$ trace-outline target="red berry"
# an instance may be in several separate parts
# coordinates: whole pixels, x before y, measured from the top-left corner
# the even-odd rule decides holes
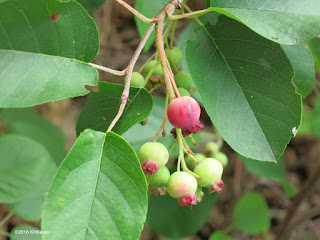
[[[197,101],[191,97],[189,97],[185,96],[185,97],[176,98],[169,104],[168,109],[168,118],[170,122],[173,126],[177,128],[181,128],[183,133],[187,135],[191,133],[195,133],[199,130],[203,128],[203,126],[199,119],[201,111],[200,107]]]

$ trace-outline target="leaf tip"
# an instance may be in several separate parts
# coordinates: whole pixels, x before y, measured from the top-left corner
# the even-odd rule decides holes
[[[84,84],[84,88],[89,91],[92,92],[92,91],[95,92],[99,92],[99,85],[96,85]]]

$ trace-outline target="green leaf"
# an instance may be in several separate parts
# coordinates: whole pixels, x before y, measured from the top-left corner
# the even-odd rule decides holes
[[[90,13],[99,8],[107,1],[105,0],[76,0]]]
[[[289,141],[295,134],[300,124],[301,112],[301,97],[295,93],[295,89],[291,82],[293,71],[288,59],[279,45],[261,37],[242,24],[222,16],[218,24],[213,26],[209,25],[195,29],[195,39],[187,41],[186,55],[189,69],[198,91],[203,101],[206,110],[218,131],[227,143],[236,151],[246,157],[259,160],[274,162],[280,157]]]
[[[294,186],[289,182],[287,181],[289,180],[283,179],[281,180],[280,181],[285,192],[287,196],[291,198],[295,196],[297,193],[298,192],[295,186]]]
[[[52,180],[57,168],[53,161],[49,167],[48,165],[48,174],[45,179],[41,182],[40,186],[37,187],[31,190],[27,197],[26,197],[22,200],[18,202],[10,204],[10,210],[16,215],[25,220],[33,222],[39,221],[41,220],[42,208],[49,188]]]
[[[39,116],[33,108],[23,108],[21,109],[4,109],[0,110],[0,120],[6,125],[6,129],[5,133],[11,133],[28,137],[42,144],[47,149],[58,166],[59,166],[66,154],[65,149],[65,137],[61,129],[56,126],[45,118]]]
[[[135,9],[145,16],[149,18],[152,18],[156,16],[160,11],[169,1],[170,0],[157,0],[153,1],[147,0],[136,0],[136,2]],[[146,23],[139,19],[139,18],[135,17],[136,24],[141,38],[145,35],[150,24]],[[145,47],[143,48],[147,51],[148,51],[152,45],[155,39],[155,37],[154,32],[153,32],[147,41]]]
[[[106,134],[89,130],[85,130],[80,136],[58,170],[50,188],[44,207],[42,218],[42,229],[50,231],[50,235],[42,235],[43,239],[75,239],[79,240],[84,239],[138,239],[146,217],[147,207],[147,184],[138,159],[132,148],[119,136],[114,133],[110,132]]]
[[[186,43],[187,39],[193,39],[194,37],[193,28],[194,28],[200,25],[199,24],[196,20],[194,20],[185,27],[183,31],[179,36],[177,40],[176,46],[180,49],[183,54],[183,59],[181,63],[182,71],[186,72],[190,72],[189,71],[185,55],[185,51]],[[208,12],[208,13],[199,17],[199,20],[206,23],[208,22],[211,24],[216,24],[218,21],[218,16],[219,14],[215,12]],[[196,99],[201,106],[203,106],[202,100],[198,92],[198,91],[191,93],[191,96]]]
[[[85,62],[91,62],[97,54],[99,49],[99,41],[97,29],[95,22],[77,1],[66,1],[62,2],[57,0],[48,0],[42,1],[26,0],[22,1],[18,0],[7,0],[0,2],[0,19],[1,23],[0,36],[0,49],[24,52],[28,52],[58,56],[75,59]],[[55,14],[59,14],[58,18],[55,22],[50,17]]]
[[[84,84],[96,84],[98,80],[97,71],[85,63],[94,59],[99,49],[99,41],[97,29],[94,21],[78,2],[73,1],[63,2],[55,0],[38,1],[30,0],[21,1],[17,0],[0,1],[0,20],[1,24],[0,33],[0,107],[25,107],[66,98],[85,95],[89,92],[84,88]]]
[[[297,0],[285,1],[271,0],[263,2],[256,0],[240,0],[236,1],[232,0],[211,0],[211,9],[218,12],[226,15],[246,25],[254,31],[266,38],[282,44],[292,45],[298,43],[305,42],[311,39],[320,33],[320,2],[317,0]]]
[[[52,163],[54,164],[47,150],[40,144],[26,137],[12,134],[7,135],[2,135],[0,138],[0,163],[1,167],[0,172],[0,203],[15,203],[24,199],[29,196],[36,189],[38,189],[47,178],[51,170]]]
[[[265,200],[261,194],[251,192],[253,193],[248,193],[239,200],[236,206],[234,214],[234,225],[240,230],[249,234],[255,235],[261,233],[265,233],[269,231],[270,227],[270,221],[269,210],[267,204]]]
[[[43,236],[39,233],[40,231],[40,230],[32,226],[28,225],[20,225],[13,228],[10,233],[10,239],[13,240],[41,240],[41,236]]]
[[[194,20],[188,24],[179,35],[178,39],[177,40],[176,47],[180,49],[183,54],[183,59],[181,63],[182,69],[182,71],[186,72],[190,72],[189,71],[185,55],[186,41],[189,39],[193,39],[194,37],[193,29],[199,26],[199,23],[195,20]],[[208,13],[199,17],[199,20],[203,22],[204,23],[209,23],[213,25],[215,25],[218,21],[218,16],[219,14],[215,12],[208,12]]]
[[[227,235],[225,232],[221,231],[217,231],[215,232],[210,236],[209,240],[232,240],[234,239],[228,236]]]
[[[104,82],[99,82],[99,92],[91,92],[90,96],[79,117],[76,130],[78,136],[84,129],[90,128],[99,131],[106,132],[110,124],[118,112],[121,102],[121,98],[124,87],[123,85],[115,84]],[[137,123],[146,119],[152,110],[153,102],[151,94],[145,88],[130,88],[129,98],[123,113],[121,117],[112,130],[121,135]]]
[[[318,137],[320,137],[320,98],[319,96],[316,100],[314,108],[312,113],[311,120],[311,129],[312,133]]]
[[[264,178],[279,180],[285,179],[285,163],[284,158],[285,157],[281,156],[278,161],[277,163],[271,162],[265,162],[257,161],[243,157],[241,157],[245,164],[248,170],[252,173]]]
[[[137,153],[143,144],[147,142],[151,142],[155,136],[159,128],[163,121],[163,117],[165,102],[164,98],[154,98],[154,102],[153,109],[151,113],[148,117],[146,124],[138,124],[134,126],[122,135],[122,136],[133,148]],[[164,138],[160,135],[156,141],[165,145],[169,150],[175,141],[170,132],[173,127],[168,120],[166,123],[166,137]],[[179,153],[178,148],[176,146],[170,154],[171,158],[177,157]],[[196,142],[200,142],[201,138],[199,133],[193,135]],[[188,137],[186,140],[192,150],[194,146]]]
[[[311,93],[314,86],[315,80],[315,71],[313,58],[311,53],[307,45],[303,43],[291,46],[285,45],[281,45],[282,49],[284,50],[292,65],[295,73],[293,80],[293,82],[297,88],[297,92],[303,96],[301,97],[306,97]]]
[[[319,36],[309,41],[308,44],[309,47],[313,56],[315,65],[316,65],[318,71],[320,71],[320,40]]]
[[[185,207],[181,207],[176,199],[172,198],[167,194],[163,196],[156,196],[149,193],[149,205],[147,219],[147,223],[152,229],[158,233],[167,237],[174,238],[181,238],[193,235],[199,230],[200,230],[205,223],[209,217],[215,206],[216,202],[216,194],[212,194],[205,196],[201,202],[191,208]]]

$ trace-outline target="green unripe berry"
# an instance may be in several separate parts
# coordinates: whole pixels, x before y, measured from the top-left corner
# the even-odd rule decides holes
[[[144,75],[147,76],[150,70],[157,64],[158,64],[158,65],[153,72],[151,76],[155,76],[162,77],[164,76],[163,73],[160,63],[159,65],[156,60],[151,60],[153,61],[149,61],[144,68]]]
[[[132,87],[140,88],[144,87],[144,77],[138,72],[133,72],[132,75],[130,83],[131,88]],[[126,82],[127,78],[127,76],[125,79]]]
[[[197,203],[195,193],[197,189],[198,183],[197,185],[197,181],[194,176],[189,173],[179,171],[181,172],[176,172],[171,175],[168,182],[167,186],[167,190],[170,196],[174,198],[178,199],[181,206],[192,205],[196,205]]]
[[[221,163],[217,160],[213,158],[206,158],[199,164],[195,167],[194,172],[196,174],[200,176],[201,178],[198,182],[199,186],[204,187],[210,187],[215,185],[221,178],[223,171],[223,167]]]
[[[194,160],[193,158],[188,155],[186,158],[186,162],[187,166],[190,170],[193,170],[197,165],[197,164]],[[205,155],[200,153],[197,153],[192,156],[195,158],[199,161],[199,163],[205,159],[206,157]]]
[[[192,78],[190,74],[185,72],[179,72],[174,76],[175,80],[176,83],[178,88],[184,88],[188,90],[192,89],[193,85],[194,85],[193,82]]]
[[[167,56],[169,63],[173,70],[175,65],[178,69],[182,61],[183,57],[183,55],[180,49],[175,47],[174,47],[171,49],[166,49],[165,52]]]
[[[207,143],[204,149],[204,152],[207,156],[212,157],[213,157],[214,154],[218,152],[219,152],[219,145],[215,142],[211,142]]]
[[[226,154],[222,152],[217,152],[212,156],[219,161],[220,161],[223,166],[223,167],[227,166],[228,162],[228,158]]]
[[[191,96],[189,92],[189,91],[184,88],[178,88],[179,94],[180,92],[181,97],[186,96],[190,97]]]
[[[167,149],[163,144],[156,142],[148,142],[144,144],[143,144],[139,151],[138,156],[141,163],[141,167],[145,173],[150,175],[155,174],[158,170],[158,169],[163,167],[164,166],[165,166],[168,161],[169,154]]]
[[[151,192],[156,195],[162,195],[166,194],[167,189],[166,186],[170,177],[170,173],[167,167],[166,166],[162,166],[155,174],[151,175],[146,175],[146,178],[148,183],[148,187]]]

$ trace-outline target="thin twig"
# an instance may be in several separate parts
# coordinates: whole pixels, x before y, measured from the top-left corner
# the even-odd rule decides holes
[[[0,222],[0,227],[4,225],[14,214],[15,213],[11,212],[5,216]]]
[[[90,63],[88,64],[95,68],[99,70],[113,74],[113,75],[122,76],[126,74],[126,71],[124,70],[118,71],[120,70],[115,70],[110,68],[99,65],[92,63]]]
[[[209,9],[205,9],[203,10],[193,11],[193,12],[181,14],[179,15],[169,15],[168,13],[168,19],[171,20],[177,20],[185,18],[193,18],[201,16],[207,13],[213,11]]]
[[[181,166],[183,171],[187,172],[194,176],[195,178],[200,179],[201,179],[201,177],[190,170],[187,166],[185,160],[183,151],[184,149],[184,144],[183,140],[184,140],[181,130],[182,129],[176,128],[177,137],[179,145],[179,159],[178,158],[179,163],[179,169],[180,167],[180,162],[181,160]],[[180,159],[180,161],[179,160]]]
[[[300,224],[308,220],[320,215],[320,206],[317,206],[310,209],[301,216],[299,216],[292,220],[290,226],[287,228],[293,229]]]
[[[157,21],[157,19],[155,18],[151,19],[146,17],[138,11],[136,10],[128,4],[125,2],[121,0],[116,0],[117,2],[127,9],[141,20],[146,23],[151,23]]]
[[[10,234],[4,231],[1,231],[0,229],[0,235],[3,235],[7,237],[10,237]]]
[[[156,24],[152,23],[149,27],[145,35],[141,41],[140,42],[130,62],[126,69],[127,77],[124,90],[122,94],[121,100],[121,104],[118,112],[116,116],[113,120],[108,128],[107,132],[111,131],[112,129],[120,118],[124,110],[129,95],[131,78],[134,66],[140,54],[152,32]]]

